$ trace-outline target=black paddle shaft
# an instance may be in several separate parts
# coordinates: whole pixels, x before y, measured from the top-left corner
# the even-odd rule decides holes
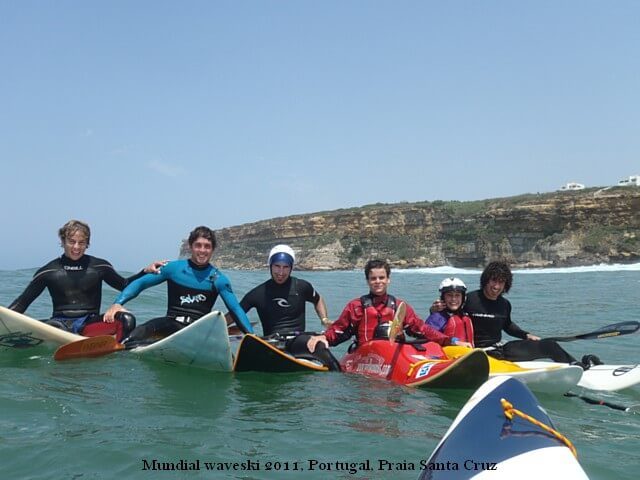
[[[627,406],[617,404],[602,400],[589,397],[582,395],[577,394],[570,392],[568,392],[563,395],[569,397],[573,397],[578,398],[584,401],[589,404],[596,405],[600,405],[608,407],[617,410],[628,412],[635,412],[639,409],[637,405]]]

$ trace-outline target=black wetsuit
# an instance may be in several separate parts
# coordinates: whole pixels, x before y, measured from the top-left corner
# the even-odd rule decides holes
[[[496,347],[486,352],[495,357],[513,361],[525,361],[543,358],[549,358],[557,362],[571,363],[577,360],[560,347],[555,341],[542,339],[538,341],[527,339],[527,333],[511,320],[511,303],[501,295],[495,300],[488,299],[482,290],[477,290],[468,294],[465,302],[464,309],[472,319],[474,334],[474,345],[479,348]],[[521,340],[511,341],[501,345],[502,331]]]
[[[306,301],[316,305],[320,299],[320,295],[316,292],[310,283],[304,280],[290,277],[284,284],[278,284],[271,279],[256,287],[245,295],[240,302],[242,309],[246,312],[255,307],[261,322],[264,336],[276,333],[304,332],[306,327],[305,314]]]
[[[142,276],[145,272],[141,272],[131,277],[125,278],[118,274],[108,261],[88,255],[83,255],[77,262],[63,255],[41,268],[35,273],[33,279],[22,294],[10,304],[9,308],[20,313],[24,313],[33,301],[47,288],[52,300],[53,308],[52,319],[45,321],[78,333],[87,324],[102,321],[100,313],[103,280],[112,287],[120,291],[124,289],[128,283]],[[134,326],[124,324],[125,330]]]
[[[256,287],[245,295],[239,303],[245,313],[255,307],[261,322],[264,336],[278,335],[286,339],[283,348],[294,356],[315,358],[333,370],[339,370],[339,363],[326,347],[322,344],[318,344],[314,353],[310,353],[306,345],[312,334],[306,333],[306,302],[311,302],[315,307],[321,298],[310,283],[304,280],[293,277],[289,278],[284,284],[277,284],[272,278]]]

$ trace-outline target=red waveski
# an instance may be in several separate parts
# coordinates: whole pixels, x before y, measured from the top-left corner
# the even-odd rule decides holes
[[[343,357],[341,361],[342,370],[346,373],[352,373],[384,379],[406,386],[430,388],[476,389],[489,378],[489,364],[486,354],[480,350],[473,350],[465,356],[454,359],[447,358],[439,345],[431,342],[425,344],[391,343],[387,340],[374,340],[364,343]]]

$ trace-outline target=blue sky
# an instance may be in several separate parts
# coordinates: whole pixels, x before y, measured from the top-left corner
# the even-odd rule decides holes
[[[620,179],[640,172],[640,28],[640,2],[634,1],[260,1],[5,1],[0,1],[0,157],[3,168],[0,250],[0,270],[36,267],[60,254],[56,229],[71,217],[89,221],[93,231],[90,253],[108,259],[120,270],[133,270],[155,258],[176,258],[180,241],[197,224],[220,228],[268,218],[384,202],[478,199],[554,190],[570,180],[591,186],[615,184]]]

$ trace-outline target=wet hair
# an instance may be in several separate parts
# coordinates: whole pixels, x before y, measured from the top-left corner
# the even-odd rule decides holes
[[[497,280],[505,282],[504,293],[509,292],[513,282],[513,276],[509,266],[505,261],[493,261],[487,265],[482,273],[480,280],[480,286],[483,290],[490,280]]]
[[[374,260],[369,260],[366,264],[364,269],[365,277],[368,281],[370,270],[375,269],[384,268],[386,272],[388,277],[390,276],[390,266],[387,261],[376,259],[372,259]]]
[[[188,243],[190,248],[196,240],[201,237],[205,239],[210,241],[214,250],[215,250],[217,244],[216,239],[215,232],[211,229],[205,226],[199,226],[190,232],[188,239]]]
[[[66,240],[78,232],[82,233],[86,238],[88,247],[90,243],[90,228],[88,224],[84,222],[77,220],[72,219],[65,223],[58,231],[58,235],[63,246]]]

